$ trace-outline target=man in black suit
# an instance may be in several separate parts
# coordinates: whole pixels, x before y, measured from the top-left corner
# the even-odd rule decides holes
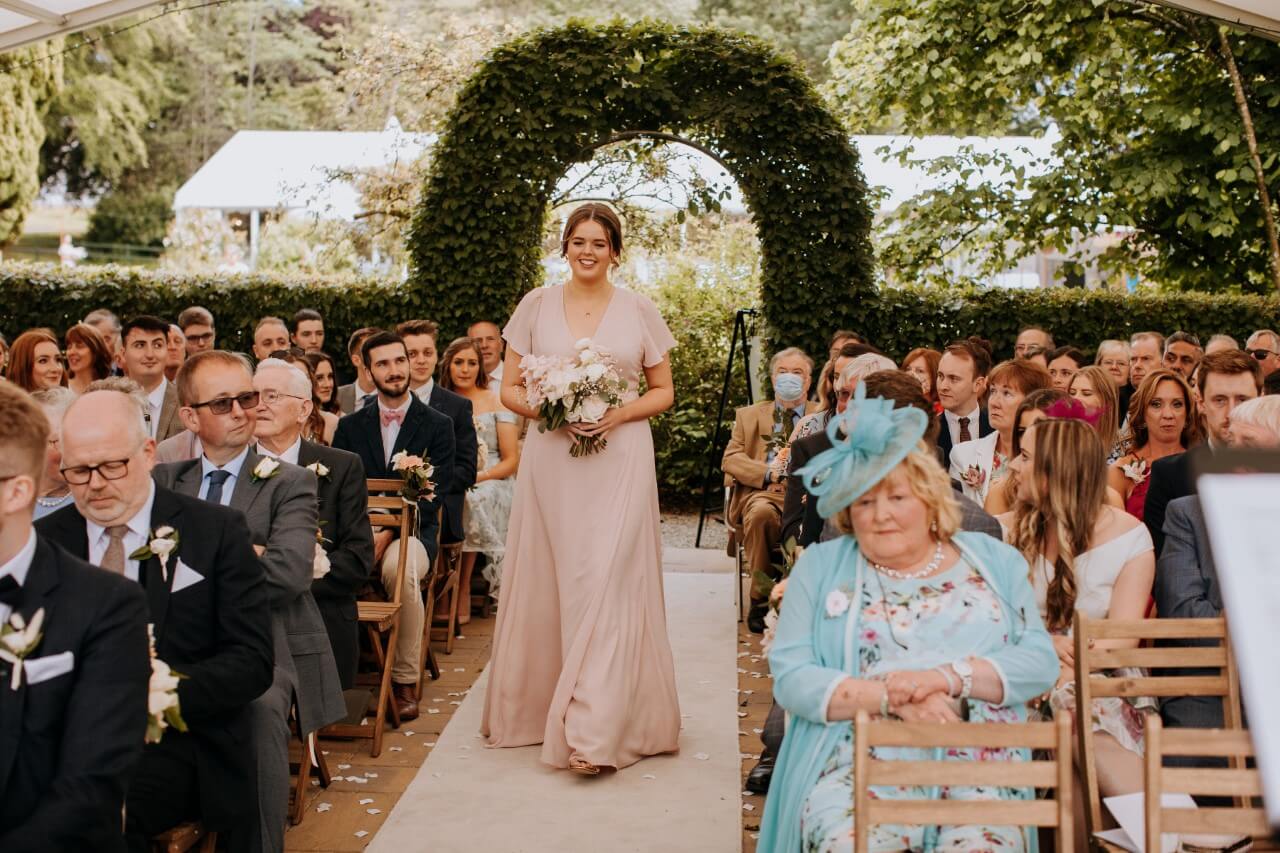
[[[1200,361],[1197,381],[1200,400],[1198,410],[1209,453],[1215,448],[1227,446],[1231,412],[1239,405],[1260,395],[1262,388],[1262,374],[1258,361],[1240,350],[1228,350],[1205,356]],[[1165,457],[1156,461],[1152,466],[1143,517],[1152,537],[1157,558],[1161,554],[1165,537],[1166,508],[1172,501],[1196,493],[1191,471],[1193,455],[1204,448],[1198,448],[1192,451]]]
[[[266,359],[257,366],[253,383],[260,396],[254,433],[259,454],[310,469],[318,478],[319,527],[328,570],[317,571],[310,587],[329,636],[342,688],[353,688],[358,659],[357,593],[371,580],[374,561],[373,535],[368,519],[368,493],[363,465],[357,455],[304,440],[300,434],[312,411],[312,386],[304,371],[280,359]]]
[[[233,849],[245,849],[257,827],[255,768],[249,704],[271,684],[273,655],[263,573],[251,545],[243,514],[188,498],[154,484],[151,475],[155,444],[143,431],[137,398],[116,390],[89,391],[71,406],[64,417],[62,438],[63,470],[76,504],[42,519],[36,529],[77,556],[139,583],[148,603],[158,657],[184,676],[177,690],[188,733],[167,729],[160,743],[146,746],[142,762],[128,792],[126,829],[131,850],[148,850],[151,836],[187,819],[198,818],[210,829],[225,833]],[[174,550],[164,559],[139,553],[166,527],[173,528]],[[96,723],[87,729],[97,736]]]
[[[9,852],[59,850],[125,851],[120,819],[127,783],[141,757],[146,726],[149,665],[146,634],[146,600],[138,586],[79,561],[32,530],[32,517],[50,428],[40,408],[19,388],[0,379],[0,626],[17,616],[29,627],[38,612],[45,615],[40,643],[23,658],[18,688],[12,688],[14,661],[0,659],[0,849]]]
[[[434,322],[427,320],[412,320],[399,324],[395,330],[404,340],[409,358],[410,387],[415,396],[430,407],[448,416],[453,423],[455,453],[449,491],[442,495],[442,542],[461,542],[465,537],[462,515],[466,492],[475,484],[477,472],[477,442],[471,402],[464,397],[440,386],[433,378],[438,359],[437,339],[438,327]]]
[[[986,411],[980,408],[980,404],[992,365],[992,352],[989,344],[980,338],[971,337],[950,343],[944,350],[940,360],[935,385],[938,398],[944,410],[937,445],[939,458],[945,470],[950,470],[950,453],[954,445],[988,435],[992,430]]]
[[[416,718],[418,710],[413,691],[420,677],[419,662],[423,629],[424,607],[418,583],[434,558],[442,495],[450,493],[455,452],[452,420],[426,405],[409,391],[409,360],[404,340],[396,333],[381,331],[369,336],[363,344],[361,358],[377,389],[377,401],[340,419],[332,446],[359,454],[368,478],[399,478],[391,460],[397,453],[419,456],[434,466],[434,497],[418,501],[419,533],[406,546],[411,550],[401,589],[402,623],[394,659],[392,678],[397,707],[403,720]],[[380,531],[375,537],[375,558],[379,561],[384,587],[393,586],[396,564],[391,531]]]

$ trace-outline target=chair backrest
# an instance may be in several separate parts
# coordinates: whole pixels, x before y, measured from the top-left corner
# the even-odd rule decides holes
[[[854,797],[855,851],[867,853],[870,826],[884,824],[956,826],[973,825],[1043,827],[1055,829],[1057,850],[1072,850],[1072,768],[1070,726],[1065,719],[1050,723],[911,723],[873,719],[861,711],[855,722]],[[997,786],[1056,790],[1054,800],[993,800],[873,799],[869,787],[876,786]],[[1023,761],[989,760],[883,760],[872,757],[872,747],[955,748],[1025,748],[1051,751],[1051,759]]]
[[[400,478],[369,478],[367,481],[367,487],[370,495],[389,493],[398,493],[405,483]]]
[[[395,531],[398,544],[396,579],[391,595],[391,601],[397,604],[401,603],[402,581],[407,562],[409,538],[414,534],[414,517],[418,508],[415,503],[409,502],[398,496],[386,496],[379,494],[370,494],[368,501],[368,515],[370,523],[375,532],[380,529],[391,529]],[[370,492],[375,491],[373,484],[380,481],[370,480]]]
[[[1241,728],[1240,686],[1224,618],[1115,620],[1092,619],[1076,611],[1074,625],[1076,695],[1078,714],[1088,721],[1092,700],[1111,696],[1132,699],[1143,697],[1218,697],[1222,699],[1224,725],[1228,730]],[[1085,802],[1089,836],[1103,828],[1092,728],[1087,724],[1076,727]],[[1108,641],[1134,641],[1148,644],[1121,648],[1090,648],[1091,644]],[[1145,675],[1130,677],[1107,676],[1107,671],[1125,667],[1143,668]],[[1158,670],[1200,668],[1211,672],[1194,675],[1160,675]],[[1192,641],[1200,645],[1150,645],[1156,641]]]
[[[1271,831],[1264,809],[1253,804],[1262,794],[1261,778],[1257,769],[1244,766],[1245,759],[1254,755],[1249,731],[1242,729],[1165,729],[1158,715],[1149,715],[1145,725],[1145,803],[1146,850],[1159,850],[1161,833],[1225,835],[1229,836],[1250,835],[1256,838],[1269,838]],[[1162,804],[1162,795],[1166,793],[1236,798],[1234,806],[1199,807],[1194,809],[1168,808]],[[1163,766],[1163,758],[1172,756],[1218,757],[1238,766],[1188,768]]]

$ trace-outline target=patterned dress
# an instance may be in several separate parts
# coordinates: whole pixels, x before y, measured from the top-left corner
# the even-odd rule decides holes
[[[508,523],[515,487],[515,478],[514,474],[504,479],[479,482],[467,491],[465,498],[464,526],[465,530],[464,551],[484,553],[487,562],[482,570],[483,577],[490,583],[490,594],[496,599],[500,583],[508,529]],[[477,436],[488,452],[480,470],[488,469],[500,462],[497,428],[498,423],[517,424],[517,416],[507,411],[478,414],[474,418]]]
[[[877,573],[865,583],[861,602],[859,678],[875,678],[896,670],[932,668],[964,656],[965,650],[990,647],[993,636],[1008,642],[1000,601],[980,574],[963,558],[949,569],[923,580],[894,579]],[[800,816],[803,851],[810,853],[853,850],[853,726],[844,726],[843,737],[805,801]],[[1026,851],[1023,831],[1017,827],[981,826],[959,827],[914,827],[882,825],[871,828],[869,840],[871,850]],[[871,795],[878,798],[914,799],[1013,800],[1014,788],[943,786],[937,788],[873,786]],[[979,751],[969,749],[929,750],[909,748],[876,748],[877,758],[900,760],[1020,760],[1026,751],[999,749]],[[1021,722],[1018,710],[970,699],[970,721]]]

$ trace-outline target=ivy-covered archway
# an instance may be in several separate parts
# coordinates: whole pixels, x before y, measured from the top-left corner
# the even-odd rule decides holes
[[[871,215],[856,151],[799,66],[759,39],[714,28],[676,28],[662,23],[572,24],[523,36],[496,49],[464,87],[443,131],[410,231],[412,299],[453,334],[477,317],[506,318],[524,292],[542,282],[541,239],[547,202],[566,170],[618,135],[641,131],[679,134],[716,154],[737,180],[756,226],[761,245],[763,310],[773,344],[794,343],[821,351],[820,331],[852,323],[860,297],[873,294],[873,257],[869,239]]]

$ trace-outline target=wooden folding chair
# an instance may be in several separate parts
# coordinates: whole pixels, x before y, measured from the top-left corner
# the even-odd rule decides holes
[[[1066,720],[1029,723],[910,723],[872,718],[860,711],[855,722],[854,791],[855,852],[867,853],[871,826],[883,824],[900,824],[916,826],[958,826],[981,825],[1053,828],[1058,851],[1072,851],[1072,769],[1070,727]],[[881,799],[871,797],[870,787],[875,786],[999,786],[1056,790],[1055,799],[1009,800]],[[954,748],[1023,748],[1052,751],[1049,759],[1022,761],[990,760],[884,760],[872,756],[873,747]]]
[[[441,573],[444,569],[441,557],[443,553],[440,537],[443,521],[443,515],[441,511],[435,542],[437,557],[430,565],[424,577],[419,579],[419,589],[424,605],[423,629],[415,690],[416,698],[421,701],[423,693],[423,677],[425,673],[435,680],[440,679],[440,668],[431,645],[432,629],[435,619],[434,614],[440,582]]]
[[[1238,678],[1224,618],[1115,620],[1089,618],[1076,611],[1074,626],[1076,698],[1079,717],[1088,722],[1094,698],[1113,697],[1132,699],[1143,697],[1219,697],[1223,700],[1224,728],[1239,729],[1242,721]],[[1078,754],[1085,799],[1086,824],[1091,845],[1106,851],[1122,850],[1094,835],[1104,828],[1091,724],[1077,725]],[[1151,645],[1114,649],[1090,648],[1092,642],[1109,640],[1160,641],[1193,641],[1198,645]],[[1217,670],[1203,675],[1158,675],[1151,671],[1190,668]],[[1137,677],[1112,677],[1104,672],[1123,667],[1140,667],[1148,673]]]
[[[374,529],[385,528],[397,530],[398,552],[394,588],[389,591],[391,601],[357,601],[358,622],[365,627],[378,667],[377,685],[378,695],[375,718],[370,725],[354,725],[342,723],[327,727],[323,733],[337,737],[372,738],[371,757],[380,755],[386,718],[390,714],[393,727],[398,728],[401,722],[395,703],[391,701],[391,673],[401,622],[403,578],[407,562],[409,538],[413,535],[417,505],[404,500],[398,495],[389,497],[372,493],[369,498],[369,520]],[[370,479],[367,484],[371,493],[398,490],[401,481]],[[359,675],[357,681],[369,682]],[[382,636],[387,635],[385,645]]]
[[[295,733],[300,745],[300,757],[297,767],[295,784],[291,799],[290,812],[291,825],[297,825],[301,823],[306,811],[306,798],[312,767],[316,769],[321,787],[328,788],[332,780],[323,752],[319,749],[316,731],[303,733],[295,699],[291,711],[294,724]]]
[[[186,853],[191,850],[196,850],[200,853],[212,853],[216,850],[218,836],[216,832],[209,832],[198,822],[187,822],[179,825],[152,838],[152,848],[155,853]]]
[[[460,590],[460,573],[462,549],[462,543],[439,543],[436,561],[433,607],[424,623],[427,627],[424,631],[424,646],[428,645],[431,638],[438,635],[445,645],[445,654],[451,654],[457,626],[457,608],[459,597],[465,594],[469,601],[470,591]],[[447,617],[435,617],[434,612],[434,604],[439,603],[443,599],[447,599]]]
[[[727,552],[735,561],[735,592],[734,601],[738,616],[738,621],[742,622],[746,617],[746,610],[743,592],[743,583],[745,559],[741,530],[731,523],[729,509],[733,500],[734,486],[730,484],[725,486],[724,493],[723,515],[727,534]]]
[[[1146,850],[1161,850],[1161,833],[1196,834],[1236,837],[1248,835],[1253,837],[1253,849],[1275,850],[1280,848],[1272,839],[1270,826],[1259,799],[1263,795],[1258,769],[1245,766],[1245,761],[1254,754],[1249,731],[1242,729],[1218,729],[1164,728],[1159,717],[1152,714],[1145,722],[1144,795]],[[1234,805],[1190,809],[1165,807],[1161,801],[1164,793],[1234,798]],[[1228,767],[1164,767],[1162,759],[1173,756],[1215,757],[1227,759]]]

